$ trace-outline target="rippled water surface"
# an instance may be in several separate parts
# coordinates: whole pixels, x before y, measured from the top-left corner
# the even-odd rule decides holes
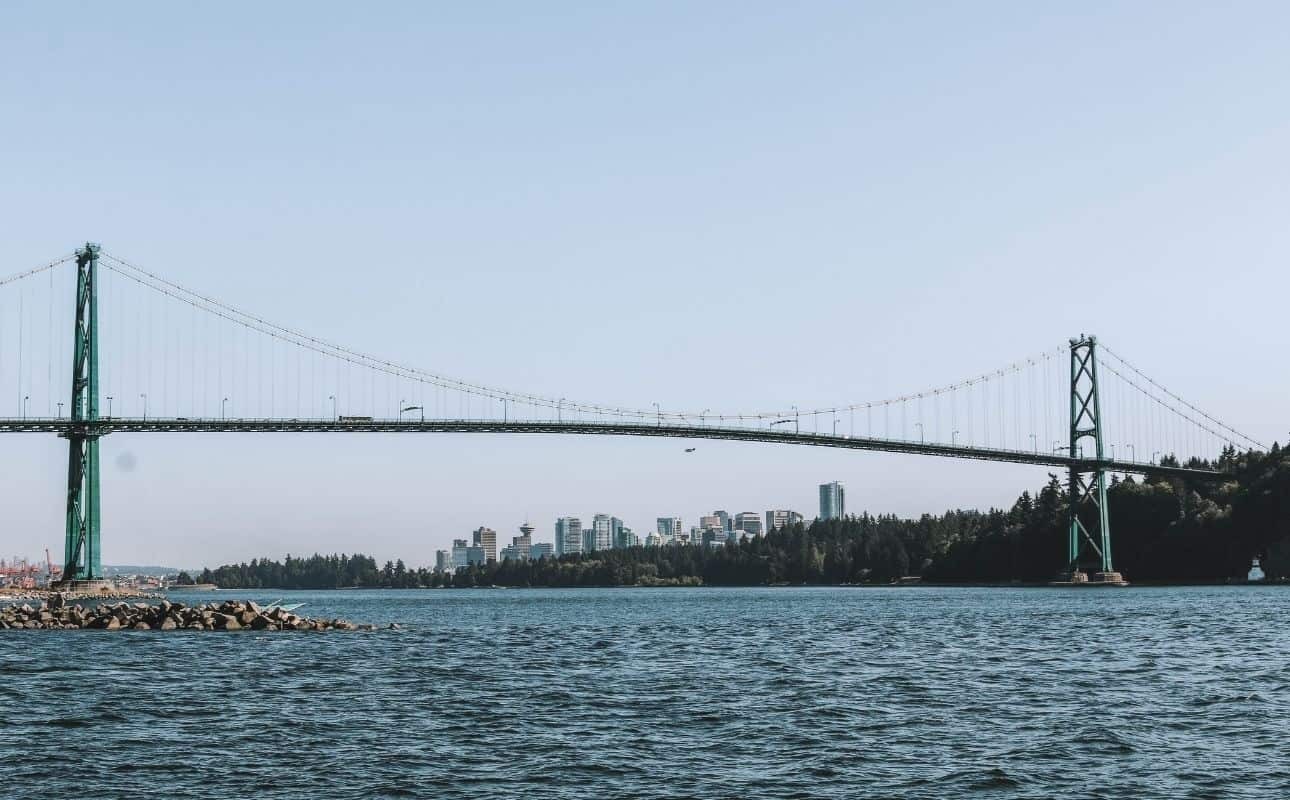
[[[1249,587],[1160,589],[630,589],[289,593],[309,614],[407,626],[377,633],[0,632],[0,796],[226,798],[507,797],[609,798],[626,797],[1069,797],[1290,798],[1290,589]],[[224,592],[265,602],[282,593]]]

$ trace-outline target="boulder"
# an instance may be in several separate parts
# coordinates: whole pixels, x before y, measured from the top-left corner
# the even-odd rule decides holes
[[[237,617],[230,613],[215,614],[214,625],[216,629],[225,630],[239,630],[243,627]]]

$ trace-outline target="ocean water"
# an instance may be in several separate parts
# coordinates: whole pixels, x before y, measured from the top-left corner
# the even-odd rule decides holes
[[[0,797],[333,798],[746,798],[983,797],[1052,798],[1290,798],[1290,589],[1279,587],[1079,589],[949,589],[861,588],[492,590],[377,592],[221,592],[216,596],[307,602],[301,613],[405,626],[375,633],[0,632]]]

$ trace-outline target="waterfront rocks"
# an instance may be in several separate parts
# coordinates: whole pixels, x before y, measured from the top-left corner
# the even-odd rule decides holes
[[[216,631],[344,631],[375,630],[373,625],[359,625],[340,619],[325,620],[302,617],[276,606],[263,608],[251,602],[230,601],[193,606],[167,601],[157,604],[120,602],[87,607],[78,604],[67,606],[65,598],[51,599],[43,607],[35,608],[28,604],[0,606],[0,630],[70,629],[160,631],[187,630]]]
[[[18,590],[0,589],[0,602],[35,601],[43,601],[50,610],[55,608],[54,604],[87,600],[97,602],[114,600],[135,599],[153,600],[164,598],[165,595],[120,589],[109,592],[86,592],[35,590]]]

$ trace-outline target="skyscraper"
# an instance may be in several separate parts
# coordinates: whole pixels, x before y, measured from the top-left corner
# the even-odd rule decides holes
[[[845,515],[844,487],[837,481],[819,485],[820,519],[824,520],[835,519],[842,519]]]
[[[583,538],[581,522],[579,518],[573,517],[565,517],[557,520],[555,528],[555,537],[554,550],[556,556],[568,555],[583,552]]]
[[[531,556],[533,527],[526,523],[520,527],[521,535],[512,537],[512,544],[502,550],[502,560],[509,559],[519,561],[528,560]]]
[[[531,549],[532,541],[532,535],[534,528],[526,522],[526,523],[519,528],[521,535],[513,538],[511,545],[524,554],[522,557],[526,559]]]
[[[454,539],[451,551],[451,563],[454,570],[468,565],[468,542],[464,539]]]
[[[716,510],[712,513],[721,521],[722,528],[728,533],[733,531],[733,521],[731,515],[727,512],[723,510]]]
[[[641,544],[640,539],[629,527],[619,524],[615,530],[615,540],[614,544],[615,548],[624,549],[638,546]]]
[[[480,548],[484,551],[485,558],[487,562],[495,562],[497,559],[497,536],[496,531],[482,526],[473,532],[473,546]]]
[[[448,550],[436,550],[436,562],[435,571],[440,572],[449,572],[453,571],[453,565],[452,552]]]
[[[755,512],[740,512],[735,516],[734,527],[736,531],[740,531],[751,537],[760,535],[763,533],[761,516]]]
[[[683,529],[681,517],[671,517],[669,518],[657,518],[657,532],[661,539],[663,544],[670,543],[677,540]]]
[[[606,514],[594,514],[591,529],[584,531],[584,551],[610,550],[613,546],[614,538],[614,518]]]

